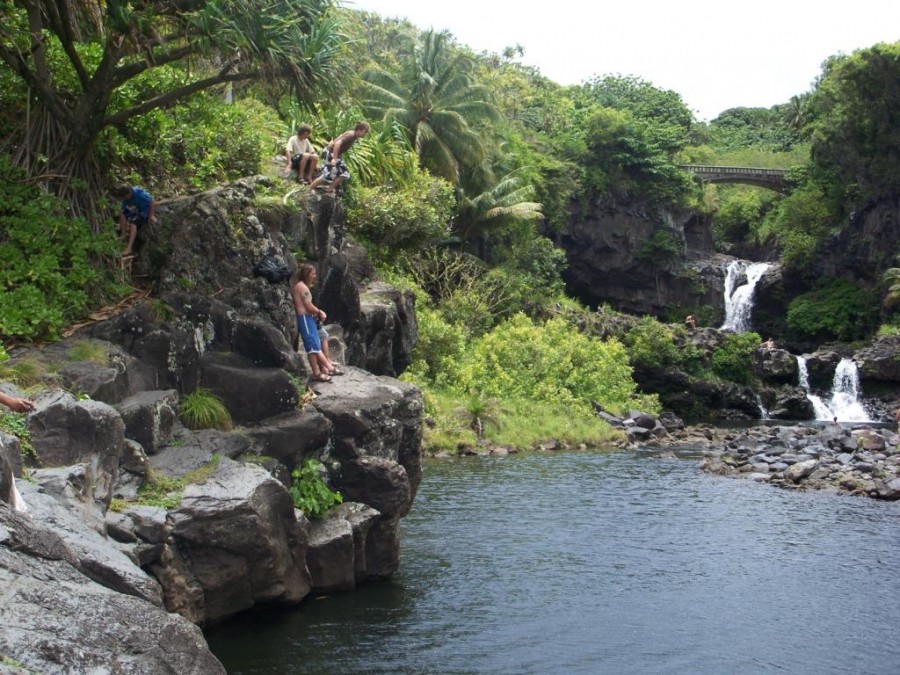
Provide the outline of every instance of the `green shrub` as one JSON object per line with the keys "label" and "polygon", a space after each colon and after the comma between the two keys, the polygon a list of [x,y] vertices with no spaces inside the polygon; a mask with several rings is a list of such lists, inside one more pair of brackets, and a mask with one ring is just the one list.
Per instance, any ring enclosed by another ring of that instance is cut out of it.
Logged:
{"label": "green shrub", "polygon": [[679,351],[674,341],[674,337],[670,327],[660,322],[651,316],[644,316],[634,327],[627,332],[623,339],[628,351],[630,362],[636,367],[652,370],[663,368],[675,364],[679,356]]}
{"label": "green shrub", "polygon": [[592,403],[596,402],[608,410],[621,412],[629,406],[635,391],[626,350],[617,340],[602,341],[589,337],[558,317],[542,325],[537,325],[520,313],[474,342],[474,346],[468,350],[461,374],[460,389],[467,393],[504,399],[523,399],[569,406],[576,412],[590,414]]}
{"label": "green shrub", "polygon": [[797,339],[819,342],[835,339],[843,341],[850,341],[867,336],[875,327],[877,319],[877,303],[873,294],[844,279],[833,278],[825,281],[816,289],[798,296],[792,301],[788,309],[786,320],[791,336]]}
{"label": "green shrub", "polygon": [[198,388],[193,392],[186,395],[181,400],[179,416],[186,427],[193,430],[210,428],[229,431],[232,427],[232,419],[222,400],[210,391],[203,388]]}
{"label": "green shrub", "polygon": [[66,219],[64,204],[24,180],[24,174],[10,164],[6,156],[0,155],[0,335],[15,339],[34,340],[56,337],[64,326],[85,315],[93,305],[121,295],[123,290],[116,282],[117,270],[97,262],[117,251],[117,243],[112,231],[93,235],[87,221]]}
{"label": "green shrub", "polygon": [[454,202],[452,186],[445,181],[433,177],[422,171],[417,171],[409,181],[396,186],[358,187],[347,198],[347,222],[353,232],[372,244],[383,257],[393,251],[406,250],[445,239],[449,236],[449,224]]}
{"label": "green shrub", "polygon": [[731,334],[726,336],[722,345],[714,350],[712,356],[712,369],[714,374],[723,379],[742,384],[749,384],[751,379],[751,370],[753,359],[753,354],[761,342],[760,336],[754,332]]}
{"label": "green shrub", "polygon": [[413,352],[413,364],[410,368],[425,382],[434,384],[442,382],[452,382],[457,379],[465,348],[465,331],[460,325],[450,323],[444,319],[441,313],[430,307],[422,306],[417,308],[418,340]]}
{"label": "green shrub", "polygon": [[322,518],[329,509],[341,503],[343,499],[340,493],[329,489],[322,477],[323,465],[315,459],[307,458],[299,469],[293,470],[290,492],[294,505],[310,518]]}

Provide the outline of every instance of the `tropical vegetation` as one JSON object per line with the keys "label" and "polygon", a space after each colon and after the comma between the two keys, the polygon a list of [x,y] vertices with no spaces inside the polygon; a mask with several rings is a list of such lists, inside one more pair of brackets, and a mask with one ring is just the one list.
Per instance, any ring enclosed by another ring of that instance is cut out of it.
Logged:
{"label": "tropical vegetation", "polygon": [[[448,34],[336,6],[329,0],[207,0],[145,4],[6,0],[0,7],[0,337],[7,341],[51,340],[93,308],[131,292],[117,263],[108,186],[120,180],[143,185],[162,198],[265,170],[297,123],[308,122],[318,147],[366,116],[373,129],[348,156],[354,177],[344,197],[349,232],[368,248],[382,277],[416,293],[419,340],[406,378],[423,387],[432,425],[429,443],[451,448],[485,439],[505,443],[513,429],[524,444],[565,435],[560,419],[578,432],[570,441],[600,443],[610,432],[596,421],[595,410],[657,409],[657,402],[636,388],[632,369],[679,367],[738,382],[746,381],[751,337],[728,339],[703,367],[678,330],[650,316],[615,330],[586,330],[605,310],[587,310],[564,295],[565,254],[554,242],[569,220],[598,205],[638,212],[691,210],[711,219],[717,247],[729,252],[776,252],[807,289],[790,303],[789,330],[799,339],[857,339],[896,319],[898,296],[895,251],[877,251],[868,288],[847,279],[812,278],[807,269],[823,245],[846,229],[857,209],[879,197],[897,198],[900,42],[830,57],[813,89],[769,109],[733,108],[708,123],[697,120],[678,94],[632,76],[602,74],[578,86],[561,86],[518,62],[519,45],[494,54],[474,52]],[[691,163],[787,168],[792,191],[786,196],[747,186],[699,186],[680,165]],[[640,244],[638,255],[658,281],[682,264],[682,244],[663,220]],[[182,400],[182,417],[194,427],[230,424],[200,390]]]}

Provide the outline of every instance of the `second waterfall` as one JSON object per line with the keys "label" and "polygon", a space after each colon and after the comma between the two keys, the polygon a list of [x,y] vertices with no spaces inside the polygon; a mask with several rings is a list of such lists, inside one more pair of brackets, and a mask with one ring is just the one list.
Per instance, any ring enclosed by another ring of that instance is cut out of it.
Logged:
{"label": "second waterfall", "polygon": [[[752,313],[754,292],[757,283],[765,272],[771,265],[767,263],[749,263],[743,260],[735,260],[728,265],[725,281],[725,295],[724,299],[726,316],[721,329],[728,329],[738,332],[746,332],[752,329],[750,318]],[[736,285],[742,276],[746,276],[746,282],[741,285]]]}

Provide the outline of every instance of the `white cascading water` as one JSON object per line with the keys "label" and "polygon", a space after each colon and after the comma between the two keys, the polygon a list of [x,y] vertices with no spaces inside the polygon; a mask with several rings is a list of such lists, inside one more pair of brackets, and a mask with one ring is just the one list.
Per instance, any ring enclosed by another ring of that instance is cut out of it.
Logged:
{"label": "white cascading water", "polygon": [[799,386],[805,390],[807,398],[813,405],[816,420],[831,421],[836,417],[839,422],[854,422],[871,421],[871,416],[866,410],[859,397],[860,393],[858,369],[854,361],[848,358],[842,359],[837,366],[833,380],[831,398],[827,403],[820,397],[810,391],[806,358],[797,355]]}
{"label": "white cascading water", "polygon": [[[756,284],[765,272],[771,265],[767,263],[748,263],[742,260],[736,260],[729,263],[726,273],[725,284],[725,297],[724,297],[726,316],[721,329],[729,329],[738,332],[748,332],[751,327],[750,321],[753,305],[753,298]],[[746,273],[747,282],[735,289],[735,284],[742,273]]]}

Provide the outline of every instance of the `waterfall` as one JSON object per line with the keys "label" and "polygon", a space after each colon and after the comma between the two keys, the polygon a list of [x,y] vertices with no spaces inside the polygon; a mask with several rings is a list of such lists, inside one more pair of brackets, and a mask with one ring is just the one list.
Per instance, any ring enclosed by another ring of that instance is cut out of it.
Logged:
{"label": "waterfall", "polygon": [[860,398],[859,373],[856,363],[847,357],[839,362],[835,372],[832,389],[831,409],[840,421],[871,421],[871,416],[865,408]]}
{"label": "waterfall", "polygon": [[799,376],[799,386],[805,390],[807,398],[813,405],[816,420],[830,421],[836,417],[838,421],[847,422],[870,421],[872,417],[866,410],[860,399],[859,374],[855,362],[848,358],[841,359],[835,371],[830,401],[826,403],[822,398],[812,393],[810,389],[806,359],[801,356],[797,356]]}
{"label": "waterfall", "polygon": [[770,416],[769,411],[765,407],[761,398],[759,394],[756,394],[756,400],[758,408],[760,412],[760,418],[763,420],[769,420]]}
{"label": "waterfall", "polygon": [[[726,314],[725,321],[721,327],[723,329],[730,329],[736,332],[746,332],[750,330],[750,318],[753,306],[753,297],[756,284],[769,267],[770,263],[750,263],[740,260],[735,260],[728,265],[725,282],[725,306]],[[746,283],[735,288],[738,278],[746,272]]]}

